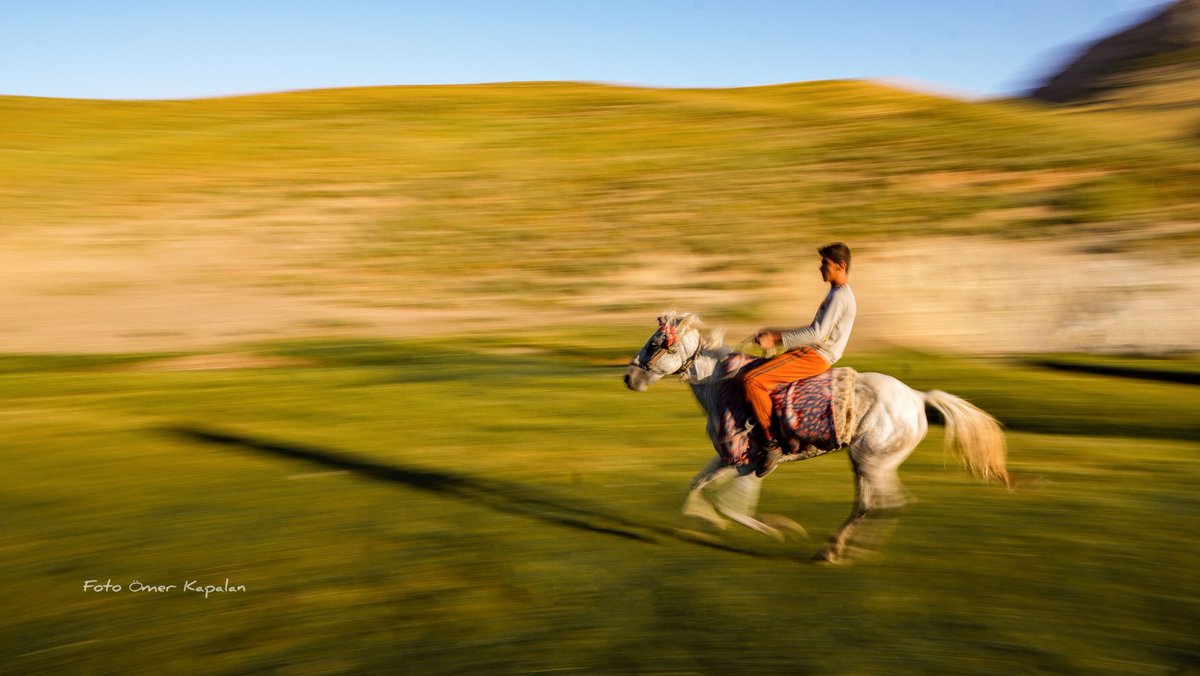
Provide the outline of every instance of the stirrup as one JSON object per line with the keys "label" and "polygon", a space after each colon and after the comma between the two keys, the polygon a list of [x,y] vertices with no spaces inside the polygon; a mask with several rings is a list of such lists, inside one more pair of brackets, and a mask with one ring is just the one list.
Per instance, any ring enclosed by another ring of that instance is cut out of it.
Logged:
{"label": "stirrup", "polygon": [[757,477],[762,478],[774,471],[778,466],[782,453],[779,443],[772,439],[765,447],[763,457],[755,471]]}

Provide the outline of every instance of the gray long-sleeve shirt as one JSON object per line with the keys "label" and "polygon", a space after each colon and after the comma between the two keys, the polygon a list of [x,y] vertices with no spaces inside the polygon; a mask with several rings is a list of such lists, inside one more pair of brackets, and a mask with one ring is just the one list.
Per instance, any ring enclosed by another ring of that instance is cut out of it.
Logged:
{"label": "gray long-sleeve shirt", "polygon": [[811,346],[825,359],[831,364],[837,362],[843,354],[851,333],[857,310],[853,293],[848,285],[832,287],[820,306],[812,323],[807,327],[781,331],[784,349],[792,349],[805,346]]}

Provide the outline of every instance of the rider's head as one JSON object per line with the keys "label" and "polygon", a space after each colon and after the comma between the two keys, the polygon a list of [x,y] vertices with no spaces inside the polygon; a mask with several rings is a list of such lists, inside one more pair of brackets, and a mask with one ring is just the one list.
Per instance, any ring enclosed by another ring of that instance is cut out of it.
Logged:
{"label": "rider's head", "polygon": [[845,243],[838,242],[821,247],[818,251],[822,258],[821,272],[825,281],[837,281],[845,284],[845,277],[850,272],[851,254],[849,247]]}

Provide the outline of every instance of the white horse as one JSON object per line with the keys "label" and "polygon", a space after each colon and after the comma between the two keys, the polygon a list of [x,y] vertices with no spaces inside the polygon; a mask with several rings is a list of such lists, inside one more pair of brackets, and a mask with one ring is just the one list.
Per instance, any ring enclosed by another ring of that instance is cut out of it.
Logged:
{"label": "white horse", "polygon": [[[959,397],[939,391],[917,392],[891,376],[875,373],[859,373],[854,390],[856,417],[847,451],[856,477],[856,500],[850,515],[816,558],[833,563],[847,555],[852,544],[855,549],[870,546],[879,534],[865,524],[882,526],[891,520],[868,520],[868,516],[893,514],[909,500],[896,472],[927,433],[926,404],[940,412],[946,424],[946,445],[972,473],[985,481],[995,479],[1012,486],[1005,466],[1006,446],[1001,428],[993,417]],[[695,315],[670,312],[658,318],[659,328],[630,363],[624,381],[632,391],[643,392],[657,380],[675,374],[688,383],[707,415],[709,436],[715,442],[719,401],[718,367],[735,352],[724,344],[719,333],[707,339],[701,334]],[[725,465],[719,455],[694,477],[682,513],[722,530],[729,526],[725,517],[781,541],[784,529],[803,534],[803,529],[785,516],[755,516],[761,481],[750,467]],[[806,457],[784,455],[781,461],[797,460]]]}

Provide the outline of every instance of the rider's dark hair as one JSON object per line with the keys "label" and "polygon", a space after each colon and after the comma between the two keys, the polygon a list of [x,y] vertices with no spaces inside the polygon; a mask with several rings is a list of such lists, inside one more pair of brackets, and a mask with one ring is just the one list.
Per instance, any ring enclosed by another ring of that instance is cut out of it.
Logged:
{"label": "rider's dark hair", "polygon": [[848,272],[850,268],[851,258],[851,252],[849,247],[845,244],[841,242],[837,242],[822,247],[817,251],[821,256],[835,263],[843,264]]}

